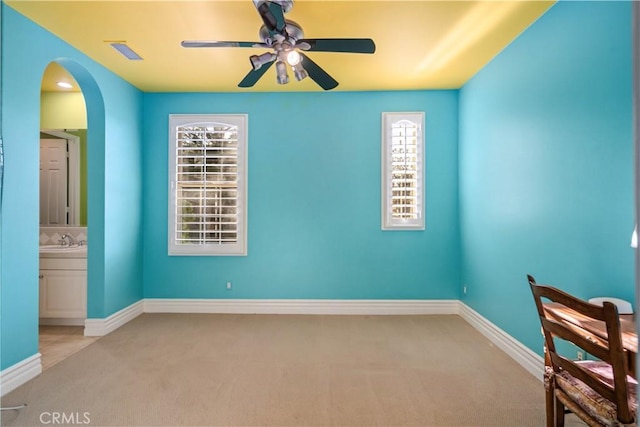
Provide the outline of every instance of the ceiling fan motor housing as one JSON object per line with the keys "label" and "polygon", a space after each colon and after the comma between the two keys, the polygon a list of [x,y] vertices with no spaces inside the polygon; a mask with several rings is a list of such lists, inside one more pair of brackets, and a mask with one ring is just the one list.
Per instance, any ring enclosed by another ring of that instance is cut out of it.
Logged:
{"label": "ceiling fan motor housing", "polygon": [[[290,20],[286,20],[286,25],[284,31],[287,35],[287,39],[291,39],[295,42],[296,41],[304,38],[304,34],[302,29],[299,24],[295,22]],[[269,45],[273,45],[276,40],[271,36],[270,32],[265,25],[262,25],[259,31],[259,38],[265,43]]]}

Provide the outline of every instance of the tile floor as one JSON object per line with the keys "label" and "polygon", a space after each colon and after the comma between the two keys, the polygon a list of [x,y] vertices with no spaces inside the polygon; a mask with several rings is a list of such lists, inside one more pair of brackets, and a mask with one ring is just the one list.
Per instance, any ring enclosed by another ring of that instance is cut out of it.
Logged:
{"label": "tile floor", "polygon": [[61,361],[85,347],[96,341],[100,337],[85,337],[83,334],[84,326],[51,326],[39,325],[39,351],[41,354],[41,359],[43,371],[47,369]]}

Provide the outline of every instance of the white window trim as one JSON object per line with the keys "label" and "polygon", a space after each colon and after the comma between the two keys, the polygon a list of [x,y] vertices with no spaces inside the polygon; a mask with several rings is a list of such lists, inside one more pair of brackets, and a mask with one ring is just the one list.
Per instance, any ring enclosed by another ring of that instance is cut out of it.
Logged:
{"label": "white window trim", "polygon": [[[425,167],[425,146],[424,141],[425,137],[424,112],[382,112],[382,119],[381,156],[382,160],[381,207],[381,230],[424,230],[426,208],[424,195]],[[392,170],[391,163],[392,159],[391,146],[391,130],[392,124],[402,120],[406,120],[419,125],[417,148],[417,195],[418,217],[413,219],[392,218],[392,185],[391,176]]]}
{"label": "white window trim", "polygon": [[[247,256],[247,205],[248,183],[247,177],[248,161],[248,114],[207,114],[201,115],[169,114],[169,164],[168,189],[169,197],[168,236],[168,255],[213,256]],[[238,197],[237,201],[238,217],[237,243],[224,245],[216,244],[201,244],[179,245],[175,244],[176,200],[175,191],[176,169],[176,129],[179,126],[201,124],[204,123],[225,123],[238,125],[237,175],[238,179]]]}

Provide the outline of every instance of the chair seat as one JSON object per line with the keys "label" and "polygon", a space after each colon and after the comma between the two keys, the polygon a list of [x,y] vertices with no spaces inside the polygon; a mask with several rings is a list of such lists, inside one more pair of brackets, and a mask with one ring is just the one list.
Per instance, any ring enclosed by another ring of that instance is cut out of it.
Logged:
{"label": "chair seat", "polygon": [[[622,424],[618,421],[616,405],[603,397],[581,381],[565,371],[561,371],[555,375],[555,384],[574,401],[586,412],[605,426],[609,426],[613,427],[625,425],[634,425],[636,424]],[[592,372],[602,381],[609,384],[613,384],[613,371],[610,365],[604,362],[594,361],[583,361],[578,363],[584,368]],[[638,406],[636,391],[637,382],[632,376],[627,376],[630,391],[629,404],[631,411],[636,415]]]}

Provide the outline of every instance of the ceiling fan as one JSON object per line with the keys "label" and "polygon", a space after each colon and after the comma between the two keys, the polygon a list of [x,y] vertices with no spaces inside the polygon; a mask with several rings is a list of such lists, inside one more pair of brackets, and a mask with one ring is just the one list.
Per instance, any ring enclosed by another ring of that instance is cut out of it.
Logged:
{"label": "ceiling fan", "polygon": [[309,77],[325,90],[330,90],[338,86],[338,82],[307,56],[304,52],[334,52],[371,54],[375,52],[375,45],[373,40],[368,38],[334,38],[312,39],[305,38],[301,27],[291,20],[285,19],[284,15],[293,8],[293,0],[253,0],[263,23],[259,31],[260,42],[224,41],[182,41],[181,45],[186,48],[232,47],[251,48],[269,48],[273,51],[249,57],[252,68],[237,86],[242,87],[252,87],[275,62],[278,84],[288,84],[287,64],[292,68],[295,78],[299,81]]}

